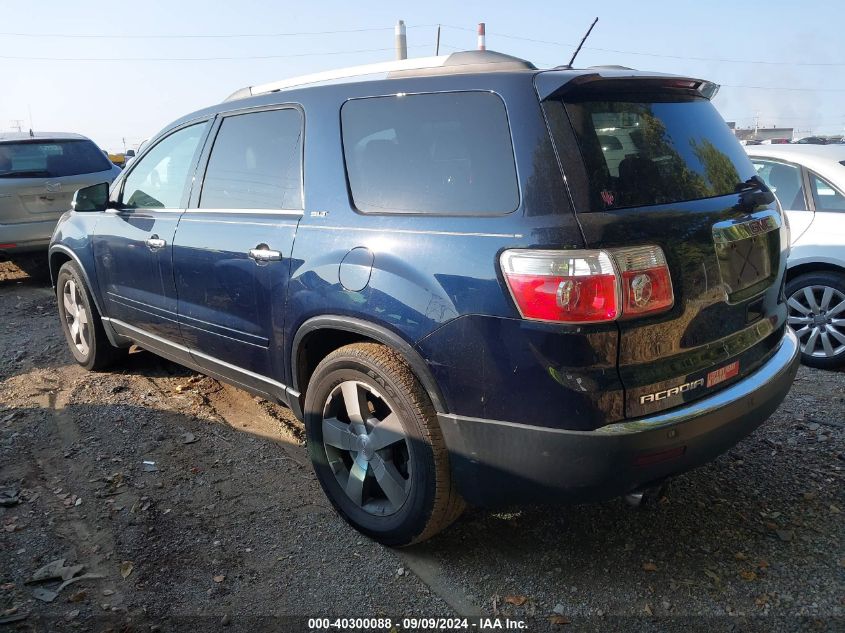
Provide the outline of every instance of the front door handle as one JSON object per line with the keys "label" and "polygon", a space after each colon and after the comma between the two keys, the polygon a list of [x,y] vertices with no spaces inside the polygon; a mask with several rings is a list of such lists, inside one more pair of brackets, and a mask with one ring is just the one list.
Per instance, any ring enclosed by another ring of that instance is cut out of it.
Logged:
{"label": "front door handle", "polygon": [[167,242],[156,235],[153,235],[145,241],[146,244],[151,251],[155,251],[165,247]]}
{"label": "front door handle", "polygon": [[257,247],[253,248],[248,251],[248,257],[259,263],[274,261],[280,261],[282,258],[281,252],[275,250],[271,250],[266,244],[259,244]]}

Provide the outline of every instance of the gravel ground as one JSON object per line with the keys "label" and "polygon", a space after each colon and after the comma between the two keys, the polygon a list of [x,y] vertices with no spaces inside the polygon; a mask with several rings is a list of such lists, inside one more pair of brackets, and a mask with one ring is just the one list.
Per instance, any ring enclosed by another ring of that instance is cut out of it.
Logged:
{"label": "gravel ground", "polygon": [[[0,619],[22,617],[0,630],[49,631],[293,630],[293,623],[260,619],[271,616],[507,616],[523,621],[530,631],[845,630],[845,373],[802,369],[789,397],[768,423],[718,461],[675,480],[665,495],[648,508],[633,510],[620,501],[588,506],[524,508],[506,512],[471,510],[449,530],[425,544],[395,552],[354,532],[334,514],[312,475],[302,442],[302,428],[286,410],[138,350],[113,373],[87,373],[73,363],[58,327],[53,293],[43,280],[31,279],[10,264],[0,264],[0,506],[0,577]],[[68,585],[49,603],[33,596],[40,589],[57,590],[60,581],[24,584],[38,568],[59,558],[93,576]],[[20,492],[12,500],[2,497],[5,490]]]}

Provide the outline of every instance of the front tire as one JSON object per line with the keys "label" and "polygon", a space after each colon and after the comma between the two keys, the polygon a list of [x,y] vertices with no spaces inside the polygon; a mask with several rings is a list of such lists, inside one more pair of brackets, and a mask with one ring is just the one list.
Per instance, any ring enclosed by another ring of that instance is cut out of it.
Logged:
{"label": "front tire", "polygon": [[127,350],[112,346],[104,330],[100,316],[89,290],[77,265],[73,262],[66,262],[60,269],[57,276],[56,289],[61,326],[73,357],[81,366],[88,370],[101,370],[111,365],[121,358],[126,356]]}
{"label": "front tire", "polygon": [[338,513],[357,530],[386,545],[403,546],[426,540],[452,523],[463,512],[464,504],[451,480],[448,455],[435,413],[427,394],[401,356],[384,346],[373,343],[356,343],[331,352],[316,368],[310,379],[305,399],[305,419],[309,456],[320,484]]}
{"label": "front tire", "polygon": [[788,323],[798,336],[801,347],[801,360],[804,365],[825,369],[833,369],[845,365],[845,275],[831,271],[821,271],[797,276],[786,284],[786,290],[788,313]]}

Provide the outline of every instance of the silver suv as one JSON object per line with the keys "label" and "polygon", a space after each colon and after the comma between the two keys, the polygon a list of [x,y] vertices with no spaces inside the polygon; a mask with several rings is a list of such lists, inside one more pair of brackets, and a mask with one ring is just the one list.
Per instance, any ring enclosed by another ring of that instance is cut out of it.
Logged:
{"label": "silver suv", "polygon": [[115,180],[120,171],[91,140],[78,134],[60,133],[31,133],[0,133],[0,256],[47,248],[55,225],[61,214],[70,208],[73,194],[77,189],[98,183]]}

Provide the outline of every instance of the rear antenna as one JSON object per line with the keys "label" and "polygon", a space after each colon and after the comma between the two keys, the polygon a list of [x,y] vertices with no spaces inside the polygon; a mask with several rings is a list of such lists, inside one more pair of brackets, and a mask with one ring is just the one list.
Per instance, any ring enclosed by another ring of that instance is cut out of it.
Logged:
{"label": "rear antenna", "polygon": [[572,67],[576,57],[580,51],[583,45],[593,29],[600,18],[596,17],[583,37],[580,42],[578,46],[574,52],[570,60],[568,65],[570,68]]}

